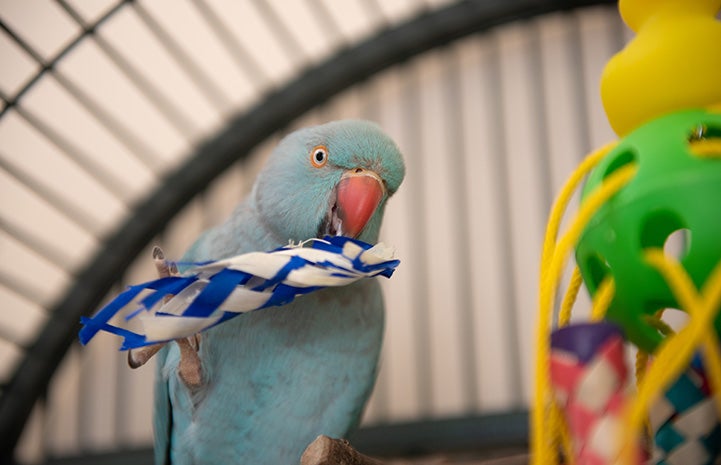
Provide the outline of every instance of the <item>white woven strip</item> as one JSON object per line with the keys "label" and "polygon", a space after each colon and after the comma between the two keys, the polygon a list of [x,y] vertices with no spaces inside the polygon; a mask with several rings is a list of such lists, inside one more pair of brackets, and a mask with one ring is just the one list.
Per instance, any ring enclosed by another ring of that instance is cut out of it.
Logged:
{"label": "white woven strip", "polygon": [[[170,277],[131,287],[128,292],[141,291],[131,300],[121,294],[93,317],[84,321],[85,326],[81,331],[81,341],[86,342],[98,331],[110,331],[125,338],[123,348],[132,348],[157,342],[189,336],[228,319],[234,315],[288,302],[297,296],[323,287],[347,285],[364,278],[382,275],[389,277],[399,262],[393,259],[393,249],[381,244],[373,246],[342,237],[315,239],[268,252],[252,252],[200,265],[190,269],[180,277]],[[133,321],[139,321],[143,332],[137,333]]]}

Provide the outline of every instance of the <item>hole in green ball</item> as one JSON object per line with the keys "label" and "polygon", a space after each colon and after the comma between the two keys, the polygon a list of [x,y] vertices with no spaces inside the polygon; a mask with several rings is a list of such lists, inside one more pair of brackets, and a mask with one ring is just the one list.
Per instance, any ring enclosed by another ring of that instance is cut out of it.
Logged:
{"label": "hole in green ball", "polygon": [[689,151],[693,156],[712,157],[721,157],[721,154],[715,147],[719,146],[714,144],[721,143],[721,126],[713,126],[699,125],[691,131],[691,133],[687,138]]}
{"label": "hole in green ball", "polygon": [[641,317],[642,324],[656,331],[661,338],[666,338],[671,336],[685,327],[689,320],[689,316],[685,311],[670,307],[664,308],[657,308],[659,309],[646,311]]}
{"label": "hole in green ball", "polygon": [[689,143],[692,143],[707,139],[714,139],[721,138],[721,126],[711,125],[710,126],[704,125],[699,125],[692,130],[687,139]]}
{"label": "hole in green ball", "polygon": [[670,328],[677,332],[684,328],[688,323],[690,319],[688,313],[682,310],[674,308],[665,308],[662,319]]}
{"label": "hole in green ball", "polygon": [[598,254],[588,255],[586,262],[586,268],[590,279],[589,290],[593,293],[595,292],[606,277],[610,272],[610,268],[606,260]]}
{"label": "hole in green ball", "polygon": [[687,228],[682,220],[676,213],[666,210],[658,210],[650,213],[643,220],[640,239],[640,244],[642,249],[655,248],[662,249],[666,254],[680,260],[689,252],[691,241],[691,231]]}
{"label": "hole in green ball", "polygon": [[684,258],[688,252],[690,246],[691,232],[689,229],[683,228],[674,231],[669,235],[664,243],[663,249],[665,254],[680,260]]}
{"label": "hole in green ball", "polygon": [[636,153],[629,148],[619,153],[611,160],[603,173],[602,179],[604,180],[617,170],[623,167],[632,163],[636,163],[637,159]]}

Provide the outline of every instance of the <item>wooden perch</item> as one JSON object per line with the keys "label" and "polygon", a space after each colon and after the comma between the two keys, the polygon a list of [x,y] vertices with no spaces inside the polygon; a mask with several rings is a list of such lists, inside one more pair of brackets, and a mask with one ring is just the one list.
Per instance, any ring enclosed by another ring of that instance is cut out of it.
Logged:
{"label": "wooden perch", "polygon": [[306,449],[301,458],[301,465],[384,465],[379,461],[359,453],[350,444],[347,440],[341,439],[335,439],[321,435],[316,438]]}

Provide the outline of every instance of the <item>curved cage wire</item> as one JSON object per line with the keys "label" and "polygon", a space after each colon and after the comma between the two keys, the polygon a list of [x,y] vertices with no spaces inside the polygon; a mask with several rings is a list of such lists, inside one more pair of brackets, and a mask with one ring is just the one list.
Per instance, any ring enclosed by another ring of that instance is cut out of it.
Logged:
{"label": "curved cage wire", "polygon": [[[14,67],[0,81],[0,172],[4,193],[0,213],[4,262],[0,270],[0,297],[6,306],[0,325],[3,385],[0,406],[1,457],[12,457],[24,430],[22,457],[34,458],[148,445],[151,370],[127,373],[111,339],[81,350],[74,345],[80,315],[91,313],[110,292],[151,273],[147,245],[156,241],[178,256],[201,229],[222,219],[248,188],[263,157],[281,134],[294,127],[344,117],[362,117],[380,122],[407,155],[407,182],[390,206],[382,235],[398,247],[405,268],[385,287],[389,310],[386,345],[380,378],[357,444],[366,449],[399,454],[422,444],[430,450],[449,444],[501,445],[524,440],[537,253],[546,212],[554,190],[583,153],[612,137],[599,106],[595,84],[602,65],[628,38],[614,10],[608,7],[577,9],[611,1],[584,1],[349,2],[345,7],[329,1],[236,3],[217,0],[191,0],[181,3],[131,1],[93,3],[37,0],[38,5],[0,7],[0,53]],[[42,39],[43,20],[54,22],[57,31]],[[410,427],[422,420],[435,427],[423,433]],[[446,419],[462,419],[450,427]]]}

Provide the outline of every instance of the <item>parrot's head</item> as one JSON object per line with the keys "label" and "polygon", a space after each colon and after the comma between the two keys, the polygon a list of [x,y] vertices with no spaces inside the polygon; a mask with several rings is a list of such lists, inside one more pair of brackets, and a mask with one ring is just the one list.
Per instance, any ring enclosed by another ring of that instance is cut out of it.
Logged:
{"label": "parrot's head", "polygon": [[393,141],[374,123],[357,120],[341,120],[295,131],[284,138],[273,152],[259,176],[254,189],[255,203],[262,220],[281,241],[298,241],[326,235],[340,235],[357,238],[370,243],[376,242],[386,201],[398,188],[404,176],[405,168],[401,154]]}

